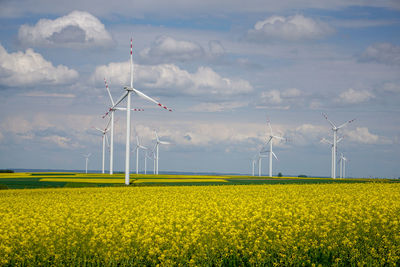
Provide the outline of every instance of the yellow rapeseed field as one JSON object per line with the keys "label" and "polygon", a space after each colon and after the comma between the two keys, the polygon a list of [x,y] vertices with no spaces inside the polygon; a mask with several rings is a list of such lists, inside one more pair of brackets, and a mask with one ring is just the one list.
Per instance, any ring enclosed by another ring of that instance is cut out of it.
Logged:
{"label": "yellow rapeseed field", "polygon": [[100,188],[13,190],[0,191],[0,265],[25,265],[29,266],[48,265],[134,265],[139,266],[159,264],[163,266],[182,265],[196,266],[227,265],[231,266],[256,265],[279,266],[298,265],[314,266],[314,264],[346,266],[350,265],[395,266],[400,264],[400,183],[369,183],[362,184],[264,185],[228,186],[122,187]]}

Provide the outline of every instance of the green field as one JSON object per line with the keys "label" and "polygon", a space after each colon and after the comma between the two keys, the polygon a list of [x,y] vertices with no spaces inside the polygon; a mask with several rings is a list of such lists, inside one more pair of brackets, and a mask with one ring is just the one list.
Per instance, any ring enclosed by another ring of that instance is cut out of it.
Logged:
{"label": "green field", "polygon": [[[197,185],[234,185],[257,184],[304,184],[327,183],[354,183],[377,182],[398,182],[397,180],[383,179],[342,179],[320,178],[277,177],[240,176],[226,175],[172,175],[132,174],[130,177],[131,186],[146,186]],[[0,189],[48,188],[79,187],[85,187],[124,186],[124,174],[116,174],[112,175],[106,174],[91,174],[60,172],[51,172],[41,173],[0,173]]]}

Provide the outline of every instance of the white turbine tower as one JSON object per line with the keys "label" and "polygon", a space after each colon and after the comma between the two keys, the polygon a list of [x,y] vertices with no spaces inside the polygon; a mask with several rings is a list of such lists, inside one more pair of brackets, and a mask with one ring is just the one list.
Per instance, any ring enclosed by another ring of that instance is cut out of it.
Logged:
{"label": "white turbine tower", "polygon": [[131,127],[130,123],[131,121],[130,117],[131,105],[131,93],[133,92],[138,96],[152,102],[165,109],[169,111],[173,111],[172,110],[161,104],[133,87],[133,66],[132,43],[132,39],[131,39],[130,62],[130,86],[123,86],[126,91],[114,104],[109,110],[110,111],[113,109],[126,98],[127,100],[126,112],[127,112],[126,138],[126,142],[125,165],[125,184],[129,186],[130,179],[129,174],[130,176],[130,170],[129,166],[130,160],[130,133]]}
{"label": "white turbine tower", "polygon": [[333,167],[332,178],[336,179],[336,160],[337,142],[337,134],[339,130],[348,124],[354,121],[355,119],[348,121],[337,127],[332,121],[330,121],[325,113],[322,113],[322,114],[332,127],[333,135],[333,147],[334,153],[333,151],[332,157]]}
{"label": "white turbine tower", "polygon": [[[334,149],[333,142],[330,141],[324,138],[322,138],[320,142],[325,143],[331,145],[331,177],[333,177],[333,171],[335,163],[333,162],[335,150]],[[342,141],[344,137],[339,137],[341,138],[338,138],[336,143],[338,144],[339,143]]]}
{"label": "white turbine tower", "polygon": [[85,158],[85,171],[86,169],[85,173],[87,174],[88,170],[88,164],[89,158],[91,155],[91,153],[87,153],[89,154],[83,155]]}
{"label": "white turbine tower", "polygon": [[147,159],[153,160],[154,164],[154,174],[155,172],[155,163],[154,152],[152,150],[146,149],[145,156],[145,163],[144,161],[145,165],[144,174],[147,174]]}
{"label": "white turbine tower", "polygon": [[266,158],[267,156],[263,154],[261,154],[261,151],[258,155],[258,176],[261,176],[262,172],[262,158]]}
{"label": "white turbine tower", "polygon": [[139,157],[139,150],[141,149],[146,150],[147,148],[141,145],[139,141],[139,138],[136,134],[136,144],[135,148],[136,154],[136,174],[138,174]]}
{"label": "white turbine tower", "polygon": [[[110,175],[114,174],[113,173],[113,166],[114,142],[114,113],[117,109],[118,110],[126,111],[126,108],[116,107],[114,107],[115,104],[109,89],[108,83],[104,77],[104,80],[106,88],[108,94],[112,105],[108,112],[103,116],[103,118],[109,114],[110,114],[111,119],[110,134]],[[130,110],[134,111],[143,111],[143,109],[137,108],[135,108]]]}
{"label": "white turbine tower", "polygon": [[156,157],[155,155],[156,161],[156,172],[155,174],[159,175],[159,167],[158,169],[159,163],[159,147],[160,143],[162,145],[168,145],[172,143],[164,141],[161,141],[159,138],[156,131],[155,132],[156,140],[155,149]]}
{"label": "white turbine tower", "polygon": [[347,159],[343,154],[342,152],[339,159],[340,169],[340,178],[345,178],[345,167]]}
{"label": "white turbine tower", "polygon": [[105,171],[105,144],[106,140],[108,144],[108,142],[107,135],[106,135],[109,130],[109,128],[108,128],[110,124],[111,119],[110,119],[107,124],[107,125],[104,130],[100,129],[96,127],[94,128],[97,130],[101,132],[102,134],[102,171],[103,175]]}
{"label": "white turbine tower", "polygon": [[255,168],[256,162],[256,158],[255,156],[252,160],[252,176],[255,176]]}
{"label": "white turbine tower", "polygon": [[266,146],[269,144],[269,149],[268,151],[266,147],[265,148],[261,150],[261,153],[269,152],[269,177],[272,177],[272,157],[275,157],[278,161],[278,159],[274,152],[273,151],[273,140],[276,139],[281,140],[285,140],[285,138],[278,136],[274,135],[272,129],[272,128],[270,123],[268,119],[267,123],[270,129],[270,133],[268,143],[267,141]]}

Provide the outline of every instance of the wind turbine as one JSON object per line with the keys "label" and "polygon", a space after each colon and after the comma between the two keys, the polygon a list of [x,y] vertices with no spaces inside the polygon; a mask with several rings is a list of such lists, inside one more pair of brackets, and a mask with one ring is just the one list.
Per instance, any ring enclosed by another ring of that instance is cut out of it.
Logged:
{"label": "wind turbine", "polygon": [[[333,155],[335,152],[333,144],[334,143],[324,138],[322,138],[320,142],[325,143],[331,145],[331,177],[333,177],[333,171],[335,163],[333,161],[334,155]],[[337,144],[341,142],[342,141],[344,137],[341,137],[337,139]]]}
{"label": "wind turbine", "polygon": [[86,154],[82,155],[85,157],[85,167],[86,165],[85,171],[86,169],[85,173],[87,174],[88,168],[88,162],[89,158],[91,155],[91,153],[87,153],[89,154],[84,155]]}
{"label": "wind turbine", "polygon": [[263,154],[260,153],[262,152],[259,152],[258,157],[258,176],[261,176],[262,170],[262,158],[266,158],[267,156]]}
{"label": "wind turbine", "polygon": [[133,88],[133,65],[132,46],[133,48],[132,42],[131,38],[130,61],[130,86],[123,86],[126,91],[114,104],[109,110],[110,111],[113,109],[126,98],[127,100],[126,113],[127,111],[126,138],[126,142],[125,165],[125,184],[129,186],[130,178],[129,176],[130,172],[129,164],[130,162],[130,132],[131,128],[130,124],[131,120],[130,118],[131,104],[131,93],[133,92],[138,96],[154,103],[168,111],[172,111],[172,110],[146,95],[137,89]]}
{"label": "wind turbine", "polygon": [[340,169],[340,178],[345,178],[345,166],[347,159],[343,154],[342,152],[339,159]]}
{"label": "wind turbine", "polygon": [[333,151],[332,157],[333,167],[332,178],[336,179],[336,160],[337,142],[337,134],[339,130],[348,124],[354,121],[355,119],[348,121],[337,127],[332,121],[330,121],[325,113],[322,113],[322,114],[332,127],[333,135],[333,147],[334,153]]}
{"label": "wind turbine", "polygon": [[267,141],[266,146],[269,144],[269,150],[266,150],[266,147],[265,148],[261,150],[261,153],[269,152],[269,177],[272,177],[272,159],[273,155],[278,161],[278,159],[274,152],[273,151],[273,140],[276,139],[281,140],[285,140],[285,138],[278,136],[274,135],[272,129],[269,119],[268,121],[267,119],[267,123],[270,129],[270,133],[268,143]]}
{"label": "wind turbine", "polygon": [[110,119],[107,124],[107,125],[104,130],[96,127],[94,128],[102,133],[102,172],[104,175],[105,169],[105,144],[106,140],[108,144],[108,142],[107,135],[106,135],[109,130],[108,128],[111,120],[111,117]]}
{"label": "wind turbine", "polygon": [[252,160],[252,176],[255,176],[255,168],[256,162],[256,158],[255,156]]}
{"label": "wind turbine", "polygon": [[155,130],[156,142],[155,146],[156,156],[156,174],[158,175],[159,171],[158,173],[159,152],[159,146],[160,144],[164,145],[168,145],[172,143],[164,141],[161,141],[159,138],[156,131]]}
{"label": "wind turbine", "polygon": [[139,138],[136,134],[136,144],[135,148],[136,152],[136,174],[138,174],[138,170],[139,158],[139,149],[141,149],[146,150],[147,148],[141,145],[140,146],[139,139]]}
{"label": "wind turbine", "polygon": [[[111,107],[107,113],[103,116],[103,118],[109,114],[110,114],[111,118],[110,137],[110,175],[114,174],[113,173],[113,164],[114,138],[114,113],[117,109],[118,110],[126,111],[126,108],[116,107],[114,107],[115,104],[109,89],[108,83],[104,77],[104,80],[107,92],[111,101],[112,106]],[[143,111],[143,109],[137,108],[135,108],[130,110],[134,111]]]}
{"label": "wind turbine", "polygon": [[155,163],[154,152],[152,150],[146,149],[145,156],[145,163],[144,161],[145,165],[144,174],[147,174],[147,159],[153,160],[154,164],[154,174],[155,172]]}

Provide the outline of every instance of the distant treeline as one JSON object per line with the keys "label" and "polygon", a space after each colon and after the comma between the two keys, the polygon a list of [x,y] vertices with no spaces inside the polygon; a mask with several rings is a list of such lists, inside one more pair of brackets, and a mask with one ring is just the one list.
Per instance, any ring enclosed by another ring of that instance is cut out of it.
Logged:
{"label": "distant treeline", "polygon": [[0,173],[14,173],[14,170],[6,169],[0,169]]}

